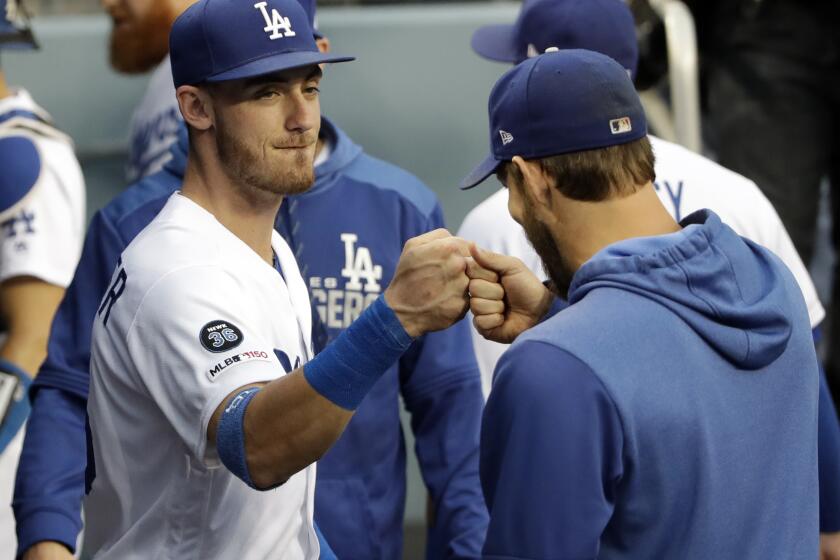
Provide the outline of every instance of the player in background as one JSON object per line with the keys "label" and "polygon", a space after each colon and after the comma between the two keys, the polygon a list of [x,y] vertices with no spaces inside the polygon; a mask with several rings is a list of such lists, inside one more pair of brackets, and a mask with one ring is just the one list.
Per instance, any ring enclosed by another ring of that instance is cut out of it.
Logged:
{"label": "player in background", "polygon": [[[56,128],[47,112],[37,105],[25,89],[10,86],[0,66],[0,187],[5,202],[12,193],[21,197],[14,206],[0,211],[0,319],[3,325],[0,340],[0,504],[0,559],[13,559],[16,547],[15,528],[11,502],[15,474],[24,436],[23,425],[30,411],[26,391],[46,354],[50,324],[65,290],[71,279],[80,254],[85,215],[85,189],[83,177],[70,138]],[[22,6],[18,0],[0,0],[0,52],[37,48]]]}
{"label": "player in background", "polygon": [[101,0],[102,5],[113,21],[109,44],[110,65],[118,72],[132,75],[152,72],[143,98],[132,116],[129,134],[129,156],[127,168],[127,181],[132,182],[160,170],[169,157],[169,148],[176,138],[179,125],[182,121],[175,97],[168,53],[169,49],[168,40],[170,28],[176,17],[196,0]]}
{"label": "player in background", "polygon": [[[469,323],[465,320],[446,330],[429,334],[417,340],[399,362],[393,365],[368,395],[336,445],[319,461],[316,494],[316,520],[340,559],[384,560],[401,557],[406,480],[406,450],[399,417],[399,396],[410,413],[417,457],[430,498],[426,553],[428,559],[479,558],[488,522],[478,479],[478,435],[483,401],[479,371],[472,352]],[[330,341],[340,334],[390,284],[402,247],[409,238],[445,226],[442,209],[434,193],[414,176],[393,165],[369,156],[330,119],[323,117],[312,190],[290,197],[281,207],[276,226],[292,247]],[[318,37],[321,50],[329,51],[329,39]]]}
{"label": "player in background", "polygon": [[537,324],[548,312],[554,295],[516,258],[472,251],[478,262],[500,273],[502,287],[475,280],[469,284],[475,321],[483,335],[512,344],[500,359],[482,423],[481,479],[491,519],[483,554],[488,558],[682,558],[817,558],[819,553],[819,511],[817,429],[819,371],[805,301],[791,272],[774,253],[736,234],[711,210],[696,211],[677,224],[654,191],[654,156],[647,138],[645,113],[626,70],[609,57],[592,51],[552,49],[520,64],[498,79],[489,100],[490,155],[462,182],[467,189],[495,172],[509,191],[509,210],[535,247],[558,294],[569,302],[568,307]]}
{"label": "player in background", "polygon": [[312,524],[315,476],[313,463],[333,444],[372,385],[419,335],[444,328],[463,317],[468,305],[466,244],[441,229],[408,241],[389,286],[339,337],[311,361],[309,298],[291,251],[272,227],[284,195],[305,191],[313,183],[313,162],[320,120],[318,94],[322,63],[349,60],[318,52],[305,12],[294,0],[281,0],[249,6],[235,0],[200,1],[177,19],[170,34],[173,74],[182,115],[190,128],[190,154],[183,186],[124,251],[98,312],[92,336],[90,416],[97,473],[89,499],[98,511],[112,510],[114,515],[92,519],[87,536],[97,557],[142,557],[159,549],[203,550],[206,557],[226,558],[244,553],[254,557],[317,558],[320,552]]}
{"label": "player in background", "polygon": [[[479,420],[482,403],[479,375],[472,352],[468,324],[464,321],[444,332],[430,334],[417,340],[407,354],[383,376],[362,404],[338,444],[319,462],[315,518],[340,558],[386,559],[400,556],[405,497],[406,453],[399,417],[399,394],[411,413],[419,462],[430,496],[432,509],[426,551],[429,558],[478,558],[487,520],[477,474]],[[87,397],[91,323],[121,250],[153,218],[184,178],[187,138],[183,133],[163,170],[134,185],[93,217],[76,279],[60,309],[52,332],[49,357],[33,393],[35,423],[31,422],[15,501],[23,550],[37,542],[51,540],[71,547],[81,526],[79,513],[84,487],[84,404]],[[336,337],[390,282],[402,246],[408,238],[443,226],[442,211],[434,194],[410,173],[369,156],[329,119],[323,118],[316,161],[314,186],[305,194],[292,197],[281,208],[276,226],[293,248],[329,337]],[[45,462],[60,445],[62,461]],[[317,33],[319,48],[328,49],[328,42]],[[304,4],[314,21],[314,2]]]}
{"label": "player in background", "polygon": [[[777,213],[769,201],[752,181],[678,145],[648,134],[656,158],[654,188],[664,206],[677,221],[697,210],[709,208],[738,233],[768,248],[780,257],[793,273],[803,293],[815,339],[820,336],[819,326],[825,315],[812,281]],[[524,2],[516,23],[489,26],[478,29],[472,37],[472,48],[482,57],[500,62],[517,63],[549,47],[590,49],[609,56],[621,64],[633,77],[637,66],[638,52],[634,23],[629,8],[621,0],[536,0]],[[495,252],[518,257],[540,278],[547,279],[540,259],[527,239],[524,230],[512,219],[508,210],[508,189],[500,189],[468,214],[459,231],[459,235]],[[827,391],[823,374],[821,381],[820,416],[820,445],[821,524],[823,549],[834,558],[840,558],[840,459],[840,429],[833,403]],[[489,393],[494,370],[501,355],[509,346],[484,339],[473,327],[473,338],[485,393]]]}

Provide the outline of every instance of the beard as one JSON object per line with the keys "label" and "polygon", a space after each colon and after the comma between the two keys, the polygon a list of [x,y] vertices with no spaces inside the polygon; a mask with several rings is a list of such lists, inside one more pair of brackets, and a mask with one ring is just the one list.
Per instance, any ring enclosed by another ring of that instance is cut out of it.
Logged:
{"label": "beard", "polygon": [[568,291],[576,270],[562,255],[558,249],[556,243],[547,226],[535,219],[531,205],[526,197],[524,205],[524,213],[522,221],[522,226],[529,242],[537,253],[542,262],[543,269],[548,277],[552,282],[558,295],[568,301]]}
{"label": "beard", "polygon": [[145,73],[161,62],[168,53],[169,45],[168,40],[170,28],[176,16],[167,2],[152,2],[148,13],[132,19],[119,12],[112,12],[112,18],[116,20],[131,20],[128,24],[120,25],[115,22],[110,36],[109,53],[110,63],[113,69],[120,73],[131,74]]}
{"label": "beard", "polygon": [[313,146],[312,149],[293,150],[290,158],[273,158],[269,160],[262,157],[259,149],[255,149],[230,131],[217,113],[216,140],[220,160],[229,177],[235,182],[246,186],[256,191],[278,195],[290,195],[299,194],[308,190],[314,182],[314,140],[309,134],[301,134],[284,140],[280,145],[295,146],[304,145]]}

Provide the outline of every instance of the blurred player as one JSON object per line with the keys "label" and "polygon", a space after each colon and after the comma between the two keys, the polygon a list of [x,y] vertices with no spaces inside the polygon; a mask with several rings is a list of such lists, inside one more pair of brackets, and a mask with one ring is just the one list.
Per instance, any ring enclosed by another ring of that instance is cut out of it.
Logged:
{"label": "blurred player", "polygon": [[[3,194],[3,207],[0,212],[0,312],[3,334],[0,342],[0,497],[0,559],[13,559],[16,546],[14,519],[10,505],[15,473],[23,439],[22,427],[30,409],[25,393],[46,354],[50,324],[66,287],[70,282],[80,253],[84,222],[84,181],[69,138],[55,128],[49,115],[33,101],[26,90],[10,87],[0,69],[0,189]],[[37,48],[18,0],[0,0],[0,51]]]}
{"label": "blurred player", "polygon": [[97,314],[92,338],[90,416],[97,473],[88,501],[97,512],[113,511],[91,519],[86,538],[99,558],[145,557],[160,550],[202,550],[205,557],[318,558],[319,550],[312,524],[315,476],[313,463],[333,444],[372,385],[419,335],[449,326],[466,312],[465,244],[440,229],[408,242],[387,291],[311,362],[309,299],[291,252],[272,227],[283,196],[307,190],[313,181],[313,162],[319,125],[318,64],[348,60],[318,52],[305,12],[292,0],[247,5],[234,1],[203,1],[188,9],[174,24],[171,35],[173,75],[182,115],[190,128],[190,156],[183,186],[125,250]]}
{"label": "blurred player", "polygon": [[111,32],[109,49],[111,66],[118,72],[129,74],[140,74],[153,70],[144,97],[132,116],[130,131],[129,156],[127,175],[130,182],[158,171],[169,157],[169,148],[176,138],[178,128],[182,120],[176,101],[168,53],[168,39],[171,26],[177,16],[196,0],[102,0],[102,5],[111,17],[113,26]]}
{"label": "blurred player", "polygon": [[500,360],[482,424],[481,479],[491,518],[483,554],[489,558],[818,558],[819,506],[817,452],[818,367],[805,302],[793,276],[775,254],[737,235],[710,210],[697,211],[677,224],[654,192],[654,156],[646,136],[646,118],[627,72],[611,58],[591,51],[567,50],[542,54],[511,69],[494,85],[489,104],[491,154],[462,182],[467,189],[495,172],[509,191],[509,211],[537,250],[557,293],[571,305],[537,325],[548,309],[553,296],[518,259],[473,252],[478,262],[500,273],[502,287],[476,281],[469,284],[476,325],[483,335],[512,344]]}
{"label": "blurred player", "polygon": [[[426,550],[428,558],[477,558],[484,538],[487,519],[478,479],[478,433],[482,400],[478,370],[472,353],[468,322],[462,322],[447,330],[419,338],[399,362],[390,368],[362,404],[342,437],[319,463],[316,493],[316,520],[341,558],[387,559],[400,556],[406,485],[406,452],[399,416],[399,395],[411,413],[418,460],[432,502]],[[284,202],[276,226],[294,251],[329,339],[335,338],[374,300],[392,279],[401,248],[409,238],[443,226],[443,214],[435,195],[415,177],[396,167],[369,156],[332,122],[322,117],[313,188]],[[185,171],[186,136],[172,147],[173,156],[162,172],[136,184],[94,216],[77,278],[56,319],[49,358],[35,390],[35,413],[20,472],[37,472],[17,493],[19,525],[25,544],[52,539],[71,546],[79,529],[79,505],[83,489],[84,454],[70,442],[83,440],[83,412],[87,391],[90,325],[120,251],[162,207],[167,195],[179,187]],[[59,445],[65,449],[61,460],[44,467],[45,455]],[[327,51],[330,43],[317,33],[319,47]],[[303,4],[314,20],[314,3]],[[378,436],[373,442],[368,435],[374,431]]]}

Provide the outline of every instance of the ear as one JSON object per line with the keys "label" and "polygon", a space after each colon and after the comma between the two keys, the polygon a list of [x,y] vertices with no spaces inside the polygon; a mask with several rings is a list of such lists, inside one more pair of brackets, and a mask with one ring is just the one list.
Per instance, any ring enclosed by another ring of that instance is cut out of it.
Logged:
{"label": "ear", "polygon": [[201,88],[189,85],[182,85],[176,91],[176,95],[181,113],[185,122],[195,129],[200,130],[208,130],[214,123],[214,118],[212,100],[208,92]]}
{"label": "ear", "polygon": [[543,206],[550,207],[552,197],[551,186],[547,179],[539,162],[535,160],[531,161],[525,160],[521,156],[516,156],[512,159],[512,163],[517,166],[523,179],[522,189],[527,197],[539,206]]}
{"label": "ear", "polygon": [[316,39],[316,43],[320,52],[326,54],[331,51],[331,44],[328,38],[324,37]]}

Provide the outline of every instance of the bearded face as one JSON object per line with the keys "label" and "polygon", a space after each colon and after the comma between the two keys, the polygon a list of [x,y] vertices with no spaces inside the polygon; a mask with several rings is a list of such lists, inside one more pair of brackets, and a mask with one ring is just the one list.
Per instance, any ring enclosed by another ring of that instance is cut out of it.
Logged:
{"label": "bearded face", "polygon": [[265,138],[259,138],[243,127],[231,124],[221,115],[217,113],[216,128],[216,142],[220,161],[232,181],[259,191],[280,195],[292,195],[304,192],[310,188],[314,181],[314,170],[313,165],[317,134],[314,130],[300,134],[288,134],[278,137],[272,134]]}
{"label": "bearded face", "polygon": [[178,14],[168,0],[111,0],[106,3],[107,10],[112,19],[113,25],[110,37],[110,64],[118,72],[129,74],[143,73],[149,71],[161,62],[168,53],[168,37],[171,26]]}
{"label": "bearded face", "polygon": [[524,185],[520,184],[518,180],[511,178],[506,181],[509,191],[509,209],[512,217],[522,226],[528,240],[540,258],[546,275],[552,280],[560,296],[567,300],[569,286],[576,270],[563,256],[557,248],[557,244],[548,227],[538,219],[535,204]]}

